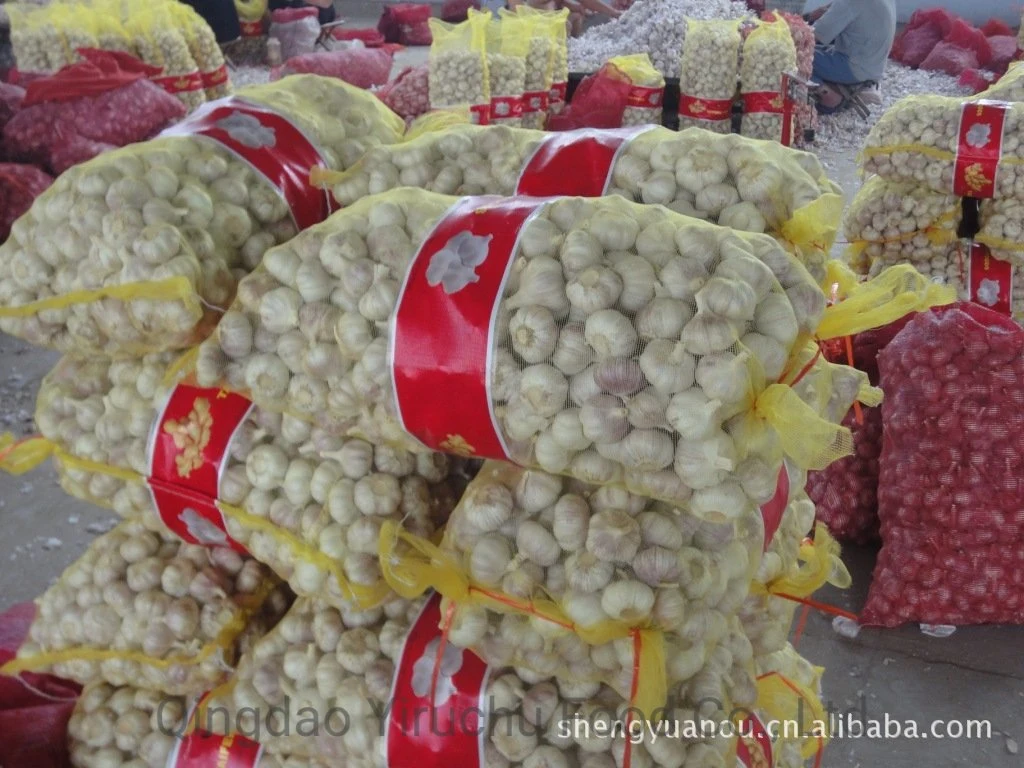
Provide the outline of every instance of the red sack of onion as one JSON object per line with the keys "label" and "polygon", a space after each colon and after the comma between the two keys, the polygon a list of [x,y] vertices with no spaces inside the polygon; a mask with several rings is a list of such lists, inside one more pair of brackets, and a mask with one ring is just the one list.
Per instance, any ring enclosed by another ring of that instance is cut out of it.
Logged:
{"label": "red sack of onion", "polygon": [[395,79],[379,90],[377,94],[384,104],[403,118],[414,118],[430,110],[428,77],[429,67],[426,63],[417,67],[404,69]]}
{"label": "red sack of onion", "polygon": [[1024,623],[1024,484],[1021,480],[1024,454],[1024,331],[1009,318],[975,304],[959,304],[916,316],[879,355],[881,381],[887,397],[883,410],[884,441],[880,464],[878,499],[883,545],[862,619],[865,624],[891,626],[913,621],[934,624]]}
{"label": "red sack of onion", "polygon": [[[123,146],[148,139],[185,114],[185,107],[179,100],[145,78],[142,74],[126,75],[119,73],[112,75],[87,61],[66,68],[52,77],[37,79],[28,84],[22,107],[3,128],[4,143],[10,158],[41,165],[59,174],[68,167],[67,161],[58,164],[53,157],[78,137],[87,142],[97,142],[105,148]],[[84,92],[77,91],[81,78],[89,78],[91,87]],[[98,153],[79,152],[75,159],[80,163]]]}
{"label": "red sack of onion", "polygon": [[42,170],[32,165],[12,163],[0,163],[0,243],[4,242],[9,235],[12,224],[29,209],[34,199],[52,183],[53,179]]}
{"label": "red sack of onion", "polygon": [[[835,462],[825,469],[808,473],[807,492],[816,507],[816,515],[839,541],[857,544],[865,544],[878,540],[877,490],[879,469],[878,459],[882,449],[882,419],[880,407],[860,407],[861,417],[852,409],[841,423],[850,428],[854,442],[854,453]],[[853,362],[858,369],[867,373],[872,385],[879,385],[877,355],[914,316],[908,315],[884,327],[859,334],[852,340]],[[833,362],[845,362],[845,352]]]}
{"label": "red sack of onion", "polygon": [[282,75],[297,74],[311,74],[337,78],[357,87],[368,88],[381,85],[387,82],[392,66],[393,53],[390,49],[358,47],[340,50],[317,52],[294,57],[286,61],[282,69]]}

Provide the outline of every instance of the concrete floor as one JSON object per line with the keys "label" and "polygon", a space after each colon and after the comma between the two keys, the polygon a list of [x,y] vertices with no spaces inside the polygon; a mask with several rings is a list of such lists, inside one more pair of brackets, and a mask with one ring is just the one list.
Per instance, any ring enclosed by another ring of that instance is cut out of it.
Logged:
{"label": "concrete floor", "polygon": [[[925,636],[915,626],[894,630],[863,630],[852,640],[834,633],[829,617],[812,611],[798,650],[814,663],[827,667],[824,683],[825,702],[840,712],[854,709],[871,719],[914,720],[926,731],[934,720],[990,720],[992,737],[984,739],[836,739],[827,748],[822,765],[826,768],[959,768],[1018,768],[1024,764],[1018,745],[1024,741],[1024,627],[963,628],[943,639]],[[0,608],[38,596],[95,536],[116,523],[112,513],[66,496],[58,486],[52,468],[48,465],[17,478],[0,473]],[[32,431],[31,416],[39,382],[58,357],[0,334],[0,430],[23,435]],[[849,548],[844,555],[854,577],[854,587],[844,592],[827,590],[815,597],[857,613],[864,602],[875,556],[871,549]],[[833,176],[851,197],[858,185],[853,155],[825,158]],[[362,10],[338,5],[352,26],[373,26],[377,19]],[[400,51],[395,58],[395,70],[425,61],[426,49]]]}

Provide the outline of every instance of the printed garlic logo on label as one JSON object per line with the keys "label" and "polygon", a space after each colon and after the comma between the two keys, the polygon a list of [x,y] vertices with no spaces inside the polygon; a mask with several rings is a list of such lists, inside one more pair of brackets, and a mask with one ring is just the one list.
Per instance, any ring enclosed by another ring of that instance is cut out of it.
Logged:
{"label": "printed garlic logo on label", "polygon": [[234,112],[229,116],[216,121],[216,127],[224,131],[235,141],[249,148],[256,149],[267,147],[273,147],[277,144],[275,130],[264,125],[253,115]]}
{"label": "printed garlic logo on label", "polygon": [[1000,300],[1000,286],[998,281],[991,279],[983,279],[980,283],[977,292],[977,299],[981,304],[991,307],[995,306]]}
{"label": "printed garlic logo on label", "polygon": [[227,544],[227,535],[214,524],[202,516],[194,509],[187,506],[179,515],[179,519],[186,528],[189,534],[203,545],[221,546]]}
{"label": "printed garlic logo on label", "polygon": [[432,256],[426,272],[427,284],[433,288],[441,284],[446,294],[450,295],[459,292],[468,285],[480,280],[475,270],[486,260],[493,235],[481,236],[462,231],[452,237],[445,245]]}
{"label": "printed garlic logo on label", "polygon": [[[463,650],[446,643],[440,664],[433,702],[433,707],[439,707],[446,703],[456,691],[452,678],[463,666]],[[435,638],[427,644],[422,656],[414,663],[412,679],[412,688],[415,695],[420,698],[426,698],[429,694],[441,638]]]}
{"label": "printed garlic logo on label", "polygon": [[965,138],[968,146],[975,148],[982,148],[988,145],[992,136],[992,126],[987,124],[974,124],[968,131]]}

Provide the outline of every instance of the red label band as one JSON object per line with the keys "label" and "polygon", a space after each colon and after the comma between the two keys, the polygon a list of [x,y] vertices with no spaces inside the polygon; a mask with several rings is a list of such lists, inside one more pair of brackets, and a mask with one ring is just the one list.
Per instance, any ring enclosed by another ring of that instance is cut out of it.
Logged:
{"label": "red label band", "polygon": [[1005,315],[1012,316],[1013,264],[993,257],[988,247],[978,242],[971,245],[968,272],[969,300]]}
{"label": "red label band", "polygon": [[203,731],[195,730],[181,738],[167,764],[167,768],[257,768],[263,750],[263,746],[238,734],[225,736],[213,734]]}
{"label": "red label band", "polygon": [[680,93],[679,116],[698,120],[719,121],[730,119],[732,110],[732,99],[726,99],[717,100],[696,98]]}
{"label": "red label band", "polygon": [[520,118],[523,113],[523,96],[499,96],[491,98],[490,109],[490,120]]}
{"label": "red label band", "polygon": [[764,552],[768,550],[780,526],[784,514],[788,506],[790,494],[790,478],[788,469],[784,461],[779,475],[775,493],[772,498],[760,507],[764,528]]}
{"label": "red label band", "polygon": [[474,124],[484,126],[489,124],[491,108],[490,104],[483,104],[479,105],[470,105],[470,112],[471,122]]}
{"label": "red label band", "polygon": [[1006,103],[983,100],[965,103],[962,107],[958,135],[958,142],[954,168],[953,191],[956,196],[985,199],[995,197],[997,175],[1002,153],[1006,115],[1010,105]]}
{"label": "red label band", "polygon": [[200,73],[197,71],[183,75],[159,76],[148,78],[155,84],[159,86],[167,92],[173,94],[202,90],[203,86],[202,78]]}
{"label": "red label band", "polygon": [[752,714],[741,722],[739,729],[741,734],[737,743],[737,768],[771,768],[774,764],[772,739],[760,717],[756,714]]}
{"label": "red label band", "polygon": [[[522,226],[544,201],[471,196],[456,203],[436,226],[419,249],[405,278],[393,318],[390,361],[398,418],[404,429],[431,449],[468,456],[509,460],[508,451],[497,426],[490,395],[490,364],[495,319]],[[436,392],[446,393],[439,401]]]}
{"label": "red label band", "polygon": [[331,211],[328,193],[307,183],[312,167],[328,165],[319,151],[304,133],[283,116],[267,108],[248,103],[234,95],[203,105],[182,121],[162,132],[160,136],[203,136],[220,144],[248,163],[274,186],[288,205],[298,229],[305,229],[326,219]]}
{"label": "red label band", "polygon": [[259,37],[264,35],[262,19],[255,21],[241,21],[241,37]]}
{"label": "red label band", "polygon": [[201,78],[203,86],[208,89],[228,82],[228,75],[226,65],[222,65],[215,70],[201,73]]}
{"label": "red label band", "polygon": [[234,435],[253,407],[252,402],[241,395],[214,388],[202,388],[182,384],[175,387],[155,424],[149,447],[149,484],[155,507],[166,526],[186,542],[211,546],[230,546],[241,551],[246,551],[228,535],[222,513],[216,505],[223,462]]}
{"label": "red label band", "polygon": [[565,103],[567,95],[568,82],[561,82],[553,84],[549,92],[549,106]]}
{"label": "red label band", "polygon": [[629,91],[627,98],[627,106],[642,108],[657,108],[663,105],[664,87],[649,87],[633,86]]}
{"label": "red label band", "polygon": [[787,101],[782,93],[772,92],[752,92],[742,94],[742,102],[744,114],[784,114]]}
{"label": "red label band", "polygon": [[386,765],[393,766],[428,768],[482,768],[481,737],[485,731],[485,695],[489,668],[473,653],[445,643],[442,647],[440,596],[435,594],[429,598],[406,639],[396,670],[386,737]]}
{"label": "red label band", "polygon": [[616,129],[584,129],[550,134],[525,161],[516,189],[516,194],[536,197],[567,196],[598,197],[605,195],[613,166],[620,152],[630,140],[649,130],[654,126],[636,126]]}
{"label": "red label band", "polygon": [[525,114],[546,111],[549,103],[549,91],[536,91],[534,92],[525,92],[523,98],[523,113]]}

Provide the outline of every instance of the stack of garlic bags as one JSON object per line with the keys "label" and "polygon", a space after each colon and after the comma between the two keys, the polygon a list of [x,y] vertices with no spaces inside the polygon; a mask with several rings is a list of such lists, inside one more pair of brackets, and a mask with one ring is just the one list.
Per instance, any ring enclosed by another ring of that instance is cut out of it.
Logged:
{"label": "stack of garlic bags", "polygon": [[1016,126],[1024,117],[1024,105],[1019,101],[1024,70],[1016,66],[988,91],[970,99],[931,96],[906,98],[892,107],[873,128],[867,140],[862,171],[878,175],[861,189],[843,223],[851,246],[850,262],[861,274],[874,274],[894,263],[911,263],[929,277],[953,285],[961,296],[1024,320],[1024,287],[1014,274],[1024,261],[1024,187],[1017,172],[1022,154]]}
{"label": "stack of garlic bags", "polygon": [[[238,281],[262,260],[263,253],[328,213],[324,194],[300,182],[315,164],[344,169],[375,144],[401,140],[403,124],[371,95],[331,78],[303,76],[251,88],[217,103],[157,139],[109,153],[69,170],[15,223],[11,237],[0,249],[0,325],[5,331],[65,354],[42,387],[36,421],[45,436],[16,443],[10,435],[0,435],[0,467],[19,473],[54,453],[65,489],[115,510],[126,520],[101,538],[42,595],[27,641],[3,673],[42,669],[86,684],[137,685],[159,696],[196,696],[224,681],[240,654],[283,615],[293,598],[282,578],[329,596],[326,568],[311,565],[296,553],[319,552],[316,538],[344,542],[346,530],[335,523],[355,518],[352,500],[370,497],[379,513],[392,503],[426,536],[434,529],[432,501],[446,497],[427,483],[445,480],[448,462],[420,461],[421,475],[408,470],[380,479],[371,470],[399,456],[363,449],[349,440],[320,446],[340,454],[339,462],[303,462],[316,435],[287,428],[278,414],[262,415],[237,395],[172,386],[171,364],[208,333],[235,294]],[[237,526],[228,534],[218,507],[217,469],[228,450],[236,458],[224,482],[233,489],[232,503],[262,492],[266,505],[247,508],[308,536],[259,535]],[[353,572],[344,584],[375,580],[375,555],[360,572],[356,552],[335,567]],[[239,490],[248,458],[263,489]],[[312,499],[334,489],[330,510]],[[314,561],[335,566],[326,554]]]}
{"label": "stack of garlic bags", "polygon": [[[580,760],[599,749],[620,764],[718,765],[737,747],[729,739],[681,739],[627,747],[624,739],[561,735],[552,716],[561,701],[586,714],[601,706],[658,705],[658,686],[677,703],[682,720],[704,698],[747,707],[758,704],[755,653],[743,621],[758,638],[758,653],[773,654],[785,637],[786,612],[768,608],[770,585],[752,594],[751,579],[791,577],[813,517],[802,494],[803,470],[782,473],[784,452],[802,467],[820,466],[842,451],[843,431],[835,426],[864,383],[845,369],[818,360],[809,366],[809,391],[792,387],[802,364],[788,371],[825,315],[825,298],[806,269],[769,236],[736,232],[656,207],[607,198],[460,201],[423,190],[401,189],[344,201],[342,211],[266,254],[261,269],[241,282],[238,298],[194,361],[197,382],[244,392],[260,407],[375,444],[473,453],[481,423],[449,422],[411,437],[412,402],[399,392],[404,353],[400,295],[411,296],[413,276],[453,300],[475,291],[508,266],[509,283],[486,300],[492,331],[473,334],[463,320],[436,310],[416,345],[432,352],[412,365],[435,371],[448,339],[484,339],[477,359],[494,361],[489,371],[466,371],[490,380],[486,408],[512,459],[546,471],[488,463],[451,516],[441,545],[386,518],[378,528],[381,573],[395,592],[376,608],[310,594],[242,664],[238,678],[213,696],[240,711],[284,702],[321,711],[337,705],[356,715],[349,732],[334,739],[267,739],[267,749],[333,762],[360,754],[383,766],[380,704],[400,696],[389,688],[409,665],[412,693],[423,699],[432,677],[447,680],[471,657],[458,648],[473,648],[492,668],[490,693],[513,707],[513,714],[490,721],[483,749],[499,764]],[[445,420],[475,409],[467,397],[435,394],[417,398]],[[521,735],[522,698],[542,706],[543,735]],[[455,141],[478,135],[516,136],[506,129],[470,129],[447,133]],[[460,583],[500,598],[460,599]],[[301,331],[310,317],[331,334],[323,339]],[[322,366],[311,369],[327,338],[337,342]],[[778,495],[771,524],[763,522],[760,508]],[[800,422],[799,435],[785,426],[784,411]],[[544,616],[521,608],[539,605],[548,595]],[[439,659],[442,616],[450,618]],[[421,597],[432,586],[446,599]]]}

